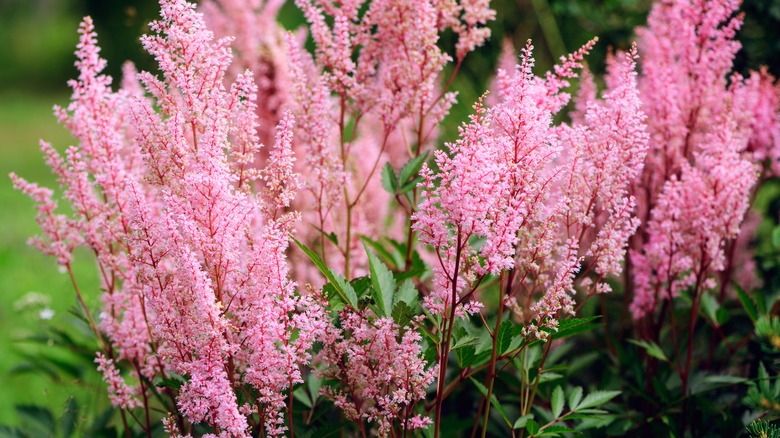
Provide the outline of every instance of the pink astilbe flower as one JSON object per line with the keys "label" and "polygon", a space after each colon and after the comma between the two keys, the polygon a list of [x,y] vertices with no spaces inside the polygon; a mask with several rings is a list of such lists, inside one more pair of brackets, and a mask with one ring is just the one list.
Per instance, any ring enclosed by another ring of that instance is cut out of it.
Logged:
{"label": "pink astilbe flower", "polygon": [[[569,126],[552,127],[552,115],[566,104],[569,96],[561,91],[573,74],[589,45],[562,61],[553,74],[538,79],[532,72],[531,44],[523,52],[522,62],[514,73],[499,71],[497,84],[500,100],[488,110],[478,104],[470,122],[461,128],[461,139],[447,146],[449,153],[437,152],[438,176],[426,169],[422,203],[414,219],[421,242],[436,248],[441,263],[434,268],[434,289],[425,299],[431,313],[455,316],[479,306],[472,300],[474,290],[484,276],[513,270],[515,278],[502,300],[515,296],[522,304],[524,322],[555,327],[558,314],[573,312],[572,292],[584,257],[598,276],[589,293],[606,291],[603,277],[620,273],[622,256],[629,238],[637,224],[633,216],[633,200],[628,193],[629,184],[640,174],[647,141],[635,78],[635,51],[625,55],[615,74],[615,85],[604,94],[603,99],[588,102],[581,123]],[[472,240],[484,239],[477,248],[472,245]],[[470,302],[469,307],[460,310],[457,306]]]}
{"label": "pink astilbe flower", "polygon": [[[109,77],[99,75],[106,62],[99,58],[95,35],[89,18],[82,24],[78,56],[79,79],[70,83],[74,90],[71,106],[56,113],[79,141],[62,156],[45,144],[46,157],[75,213],[70,217],[56,214],[52,193],[12,175],[16,185],[39,203],[39,219],[45,235],[41,248],[68,266],[73,248],[82,242],[96,253],[104,291],[100,326],[105,351],[97,357],[116,406],[126,409],[137,407],[140,399],[127,397],[137,393],[146,404],[150,391],[145,382],[177,372],[186,378],[175,400],[178,409],[171,418],[212,425],[220,436],[249,436],[248,415],[259,415],[261,424],[271,436],[285,433],[286,400],[292,386],[303,381],[300,368],[311,360],[309,350],[327,326],[319,300],[295,292],[295,283],[290,280],[286,257],[288,236],[299,216],[289,208],[300,185],[293,170],[295,159],[292,151],[293,115],[281,115],[266,167],[254,168],[252,156],[260,150],[256,105],[257,89],[249,73],[241,73],[227,89],[224,80],[232,59],[228,39],[215,40],[193,5],[181,0],[162,0],[162,18],[150,26],[155,33],[142,39],[145,49],[158,60],[162,78],[127,67],[123,90],[112,92]],[[139,377],[135,388],[123,386],[116,366],[125,361]],[[242,405],[235,395],[249,387],[254,395]]]}
{"label": "pink astilbe flower", "polygon": [[[262,144],[270,144],[273,140],[272,126],[276,126],[281,120],[290,103],[289,57],[284,39],[285,32],[276,20],[279,9],[284,4],[284,0],[210,0],[202,2],[200,7],[209,28],[218,37],[234,37],[232,44],[234,59],[227,72],[228,81],[233,81],[246,71],[250,71],[257,88],[256,110],[259,126],[257,133]],[[260,150],[262,164],[266,161],[265,150]]]}
{"label": "pink astilbe flower", "polygon": [[632,260],[635,266],[637,293],[631,308],[633,315],[638,316],[654,311],[657,300],[668,299],[693,286],[711,288],[713,279],[709,275],[724,268],[724,246],[727,240],[735,238],[744,215],[749,205],[749,195],[757,176],[755,165],[733,153],[724,153],[716,156],[703,155],[699,156],[695,167],[686,165],[679,180],[674,178],[667,183],[647,227],[650,238],[642,253],[632,253]]}
{"label": "pink astilbe flower", "polygon": [[329,1],[299,0],[298,4],[307,19],[315,46],[313,60],[290,37],[293,110],[300,123],[296,134],[297,150],[305,151],[305,164],[301,171],[308,191],[300,204],[317,208],[302,209],[304,227],[298,233],[304,242],[317,249],[328,263],[351,277],[365,272],[366,259],[357,236],[361,235],[376,238],[385,219],[379,217],[393,198],[374,184],[379,170],[388,160],[396,167],[423,153],[435,140],[436,126],[447,113],[455,97],[440,86],[442,70],[452,58],[438,47],[439,34],[449,28],[459,35],[455,58],[459,64],[467,53],[483,43],[490,33],[484,24],[495,16],[485,1],[421,1],[356,0],[334,3]]}
{"label": "pink astilbe flower", "polygon": [[323,377],[337,379],[341,388],[325,387],[322,393],[334,402],[351,421],[361,424],[365,421],[376,423],[379,436],[388,436],[396,422],[403,430],[424,429],[431,423],[430,419],[420,415],[413,415],[415,404],[425,399],[426,389],[434,379],[437,371],[436,366],[426,369],[426,361],[421,357],[420,334],[413,330],[403,330],[390,318],[378,318],[372,322],[366,315],[350,310],[341,311],[341,328],[330,327],[324,339],[324,347],[317,358],[323,365],[321,372]]}
{"label": "pink astilbe flower", "polygon": [[[714,274],[734,264],[724,260],[724,250],[737,235],[757,180],[757,165],[776,161],[780,154],[777,135],[780,130],[780,95],[772,77],[765,72],[751,74],[747,79],[731,73],[734,57],[740,46],[734,37],[742,22],[742,15],[735,15],[740,2],[735,0],[676,0],[656,4],[648,19],[648,27],[638,30],[643,58],[640,88],[643,107],[648,115],[650,145],[645,172],[633,191],[637,198],[639,216],[643,221],[642,230],[632,242],[632,262],[635,266],[633,312],[635,319],[654,313],[656,304],[677,295],[682,290],[693,288],[694,297],[703,289],[715,287]],[[765,172],[771,171],[771,166],[764,166]]]}
{"label": "pink astilbe flower", "polygon": [[117,369],[113,361],[99,352],[95,361],[98,365],[97,369],[102,375],[108,387],[108,392],[109,398],[113,406],[123,409],[131,409],[142,406],[138,397],[126,383]]}

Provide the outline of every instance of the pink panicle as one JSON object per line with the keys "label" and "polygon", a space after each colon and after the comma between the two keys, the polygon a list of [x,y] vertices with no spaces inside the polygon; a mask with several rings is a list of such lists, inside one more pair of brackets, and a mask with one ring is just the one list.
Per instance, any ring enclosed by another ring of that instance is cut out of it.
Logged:
{"label": "pink panicle", "polygon": [[133,394],[133,390],[127,385],[117,369],[113,361],[99,352],[94,362],[98,364],[97,370],[101,373],[108,387],[109,398],[113,406],[123,409],[131,409],[142,406],[136,394]]}
{"label": "pink panicle", "polygon": [[647,113],[650,145],[644,174],[633,190],[642,224],[632,243],[631,260],[635,266],[633,314],[638,318],[655,312],[657,303],[677,295],[680,291],[692,288],[694,296],[706,287],[716,287],[715,273],[733,267],[733,250],[726,256],[723,251],[737,235],[754,190],[758,167],[762,168],[765,175],[773,172],[771,163],[779,156],[780,94],[773,78],[764,71],[751,73],[748,79],[731,73],[734,57],[740,46],[734,37],[742,22],[738,0],[676,0],[657,3],[650,14],[647,28],[638,29],[640,51],[644,54],[639,85],[643,107]]}
{"label": "pink panicle", "polygon": [[350,311],[342,311],[341,316],[341,329],[330,326],[324,340],[324,347],[317,359],[324,366],[321,370],[323,377],[337,379],[341,385],[340,389],[329,387],[323,388],[323,394],[334,402],[350,420],[356,422],[367,421],[377,423],[379,436],[387,436],[396,423],[406,430],[426,429],[432,420],[422,415],[411,415],[416,404],[425,399],[426,389],[433,381],[438,369],[434,366],[426,370],[426,361],[422,358],[421,335],[412,329],[401,330],[391,318],[379,318],[371,322],[367,316]]}
{"label": "pink panicle", "polygon": [[[484,276],[512,270],[517,279],[502,299],[516,298],[528,304],[533,296],[542,296],[536,304],[527,306],[520,316],[526,324],[537,318],[537,324],[555,327],[558,315],[572,312],[575,280],[584,258],[589,260],[597,279],[589,293],[608,291],[603,277],[620,273],[622,257],[627,241],[637,224],[633,214],[633,201],[628,192],[630,184],[641,172],[647,141],[636,83],[635,51],[625,55],[624,60],[617,68],[615,86],[607,90],[601,100],[594,99],[586,103],[581,122],[571,126],[552,126],[553,114],[569,99],[562,91],[592,43],[562,61],[562,65],[543,79],[533,75],[532,47],[529,42],[514,72],[499,71],[496,83],[499,99],[488,110],[478,103],[469,123],[460,128],[461,136],[455,143],[447,145],[448,153],[437,152],[438,176],[424,168],[423,195],[419,210],[412,218],[421,242],[430,245],[437,251],[440,264],[434,267],[434,289],[425,299],[431,313],[461,315],[465,310],[454,307],[468,302],[471,310],[478,308],[472,293]],[[478,249],[471,246],[472,240],[485,239]],[[528,328],[543,337],[532,323]]]}
{"label": "pink panicle", "polygon": [[[252,82],[257,88],[256,108],[259,142],[266,145],[272,144],[274,139],[272,127],[277,125],[283,118],[290,105],[290,87],[289,58],[284,38],[285,32],[276,20],[278,12],[284,2],[283,0],[208,0],[201,3],[199,7],[209,28],[219,38],[230,37],[234,38],[232,45],[234,59],[227,71],[227,79],[232,82],[248,71]],[[265,163],[268,159],[266,151],[261,149],[258,159],[261,164]]]}
{"label": "pink panicle", "polygon": [[[275,145],[269,149],[267,165],[259,169],[250,164],[260,148],[256,105],[257,91],[250,74],[237,74],[234,81],[226,80],[232,59],[227,39],[216,40],[193,5],[181,0],[162,0],[162,18],[150,25],[155,33],[142,39],[144,47],[157,59],[163,77],[126,67],[123,88],[115,92],[109,88],[110,78],[100,75],[103,65],[89,18],[82,24],[78,56],[79,79],[71,82],[73,97],[68,109],[57,109],[58,117],[79,141],[61,157],[50,145],[42,144],[48,161],[73,209],[72,216],[57,215],[53,193],[12,175],[15,185],[39,203],[39,218],[44,234],[38,245],[67,265],[76,245],[85,244],[96,254],[104,290],[100,326],[107,343],[98,360],[115,404],[125,409],[139,406],[141,395],[150,396],[146,382],[178,372],[187,378],[177,397],[178,414],[193,423],[205,422],[221,431],[221,436],[248,436],[248,415],[261,414],[267,434],[284,434],[286,395],[294,384],[302,382],[301,367],[309,363],[311,346],[324,333],[326,316],[318,299],[296,293],[287,265],[288,235],[299,215],[289,209],[298,188],[292,137],[295,127],[293,115],[280,115]],[[253,406],[239,402],[234,389],[248,385],[260,394]],[[120,365],[133,369],[140,381],[129,388],[117,372]]]}
{"label": "pink panicle", "polygon": [[366,260],[358,235],[377,238],[388,220],[384,215],[394,198],[377,185],[382,167],[389,161],[397,169],[435,143],[436,128],[454,102],[454,94],[448,92],[449,82],[442,87],[442,71],[453,58],[439,48],[438,43],[440,33],[450,28],[459,36],[455,56],[459,64],[467,53],[483,43],[490,33],[485,24],[495,16],[484,0],[470,1],[354,0],[335,3],[322,0],[297,0],[308,22],[315,47],[313,59],[301,50],[298,43],[289,38],[290,49],[293,110],[300,125],[296,134],[296,150],[303,152],[306,162],[300,169],[307,196],[301,199],[302,225],[298,232],[303,242],[319,251],[328,264],[351,277],[365,273]]}

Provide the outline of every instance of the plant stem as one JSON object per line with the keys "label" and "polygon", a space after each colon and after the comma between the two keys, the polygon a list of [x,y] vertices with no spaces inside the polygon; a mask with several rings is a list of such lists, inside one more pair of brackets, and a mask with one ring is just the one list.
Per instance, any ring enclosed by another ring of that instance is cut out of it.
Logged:
{"label": "plant stem", "polygon": [[[481,437],[485,438],[486,436],[493,392],[493,386],[496,374],[495,369],[498,354],[497,347],[498,338],[504,309],[504,291],[509,290],[512,280],[512,271],[507,275],[502,271],[499,292],[499,298],[497,318],[494,330],[492,334],[492,349],[490,363],[487,372],[486,380],[487,394],[485,401],[485,406],[483,418],[483,424]],[[506,286],[504,286],[505,282],[506,279]]]}

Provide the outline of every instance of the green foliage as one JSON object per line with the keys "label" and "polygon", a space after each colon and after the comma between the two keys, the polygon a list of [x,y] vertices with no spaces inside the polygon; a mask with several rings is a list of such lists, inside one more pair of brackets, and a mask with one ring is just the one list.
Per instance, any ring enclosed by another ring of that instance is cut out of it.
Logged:
{"label": "green foliage", "polygon": [[780,429],[775,425],[763,420],[755,420],[748,425],[746,429],[747,429],[750,438],[780,438]]}

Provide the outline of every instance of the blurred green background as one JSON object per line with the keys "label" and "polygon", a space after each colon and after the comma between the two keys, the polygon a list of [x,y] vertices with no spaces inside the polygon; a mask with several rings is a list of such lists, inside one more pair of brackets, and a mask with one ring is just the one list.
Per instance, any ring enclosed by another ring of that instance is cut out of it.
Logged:
{"label": "blurred green background", "polygon": [[[150,58],[143,54],[137,38],[147,30],[146,23],[157,15],[157,2],[149,0],[0,0],[0,401],[0,425],[21,421],[13,405],[34,403],[60,413],[69,394],[76,394],[81,404],[94,413],[106,404],[105,398],[93,388],[100,381],[95,373],[58,372],[56,363],[66,367],[68,360],[53,350],[51,342],[31,342],[25,339],[45,331],[49,324],[71,324],[74,319],[67,311],[76,303],[72,287],[67,276],[59,272],[53,260],[38,253],[26,245],[27,238],[37,232],[34,207],[27,198],[13,190],[6,175],[13,171],[30,180],[53,186],[55,182],[43,163],[37,146],[39,139],[45,139],[61,150],[72,142],[67,132],[57,125],[51,110],[53,104],[67,105],[68,95],[66,81],[76,75],[72,54],[77,41],[76,29],[82,16],[90,15],[94,18],[104,56],[109,60],[108,73],[118,79],[123,60],[130,59],[143,69],[153,69]],[[491,25],[494,37],[485,48],[470,56],[455,86],[460,92],[460,102],[449,125],[454,128],[486,86],[493,73],[502,38],[511,38],[518,47],[531,37],[536,47],[537,68],[541,71],[548,68],[553,60],[598,35],[601,41],[588,61],[595,72],[603,70],[603,60],[608,48],[626,48],[631,44],[633,28],[644,23],[651,0],[501,0],[492,2],[498,17]],[[737,67],[741,71],[767,64],[776,76],[780,71],[780,0],[747,0],[743,6],[747,19],[740,35],[744,47],[738,58]],[[75,269],[90,306],[96,310],[99,288],[89,254],[80,254]],[[282,20],[286,27],[295,27],[303,21],[290,0],[283,10]],[[36,364],[27,359],[34,354],[50,354],[52,363]],[[445,35],[442,45],[451,47],[452,39]]]}

